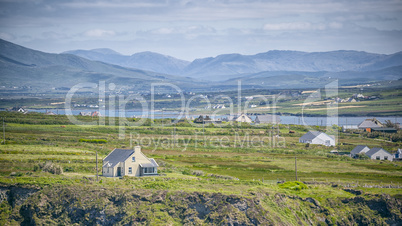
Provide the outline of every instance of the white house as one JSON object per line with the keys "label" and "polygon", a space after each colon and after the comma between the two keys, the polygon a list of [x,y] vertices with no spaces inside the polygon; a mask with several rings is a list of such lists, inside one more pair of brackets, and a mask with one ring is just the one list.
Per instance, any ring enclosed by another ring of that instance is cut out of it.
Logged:
{"label": "white house", "polygon": [[382,148],[373,148],[366,152],[366,155],[370,157],[370,159],[382,160],[386,160],[393,161],[393,155],[392,155],[388,152]]}
{"label": "white house", "polygon": [[279,115],[275,115],[267,114],[265,115],[257,115],[254,121],[255,121],[256,124],[280,124],[280,117]]}
{"label": "white house", "polygon": [[300,143],[319,144],[327,146],[335,146],[335,138],[334,136],[330,136],[325,133],[317,131],[310,131],[306,133],[306,134],[299,138],[299,143]]}
{"label": "white house", "polygon": [[114,149],[103,161],[103,166],[102,168],[103,176],[110,177],[133,176],[146,176],[157,175],[157,169],[158,165],[154,159],[146,157],[141,151],[141,146],[137,146],[133,149]]}

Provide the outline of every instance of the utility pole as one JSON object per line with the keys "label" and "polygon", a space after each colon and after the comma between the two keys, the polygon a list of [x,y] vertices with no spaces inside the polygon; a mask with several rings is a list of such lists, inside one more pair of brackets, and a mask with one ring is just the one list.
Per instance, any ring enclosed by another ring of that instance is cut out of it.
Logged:
{"label": "utility pole", "polygon": [[164,121],[164,108],[162,108],[162,128],[164,127],[164,123],[163,125]]}
{"label": "utility pole", "polygon": [[6,144],[5,133],[5,117],[3,117],[3,144],[5,145]]}
{"label": "utility pole", "polygon": [[297,170],[297,158],[295,154],[295,173],[296,181],[298,181]]}
{"label": "utility pole", "polygon": [[96,180],[98,183],[98,152],[96,149]]}

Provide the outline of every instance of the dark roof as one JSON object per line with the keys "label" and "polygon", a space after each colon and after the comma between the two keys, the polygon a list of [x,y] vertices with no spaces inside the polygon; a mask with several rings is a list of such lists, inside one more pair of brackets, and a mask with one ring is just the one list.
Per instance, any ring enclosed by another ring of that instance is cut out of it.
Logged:
{"label": "dark roof", "polygon": [[318,136],[321,132],[317,131],[310,131],[308,132],[304,135],[301,137],[300,138],[300,139],[305,140],[312,140]]}
{"label": "dark roof", "polygon": [[387,132],[389,133],[393,132],[397,132],[397,129],[393,128],[389,128],[380,127],[376,128],[372,128],[373,131]]}
{"label": "dark roof", "polygon": [[103,161],[104,165],[107,164],[111,164],[107,166],[109,167],[113,167],[120,162],[122,162],[124,161],[134,153],[134,150],[130,149],[114,149]]}
{"label": "dark roof", "polygon": [[361,122],[358,126],[359,129],[372,128],[376,128],[381,127],[383,126],[381,122],[375,118],[372,119],[365,119],[362,123]]}
{"label": "dark roof", "polygon": [[386,153],[390,155],[392,155],[385,150],[386,149],[380,148],[373,148],[371,149],[369,150],[371,151],[366,152],[366,155],[371,157],[371,156],[381,150],[382,150]]}
{"label": "dark roof", "polygon": [[355,147],[350,153],[350,154],[355,155],[362,152],[363,150],[367,148],[369,150],[370,150],[367,146],[363,145],[359,145]]}
{"label": "dark roof", "polygon": [[276,123],[280,123],[280,117],[277,115],[272,115],[268,114],[266,115],[257,115],[255,121],[261,123],[271,123],[275,122]]}

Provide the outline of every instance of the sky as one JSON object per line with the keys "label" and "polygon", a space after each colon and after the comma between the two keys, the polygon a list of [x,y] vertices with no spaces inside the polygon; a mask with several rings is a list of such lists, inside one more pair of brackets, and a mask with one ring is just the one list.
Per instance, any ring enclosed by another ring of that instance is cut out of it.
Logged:
{"label": "sky", "polygon": [[0,38],[26,47],[46,52],[59,53],[70,50],[83,49],[109,48],[125,55],[130,55],[138,52],[151,51],[190,61],[198,58],[213,57],[222,54],[237,53],[249,55],[274,50],[293,50],[311,52],[342,50],[355,50],[376,53],[391,54],[402,50],[402,0],[305,0],[301,1],[273,0],[131,0],[0,0]]}

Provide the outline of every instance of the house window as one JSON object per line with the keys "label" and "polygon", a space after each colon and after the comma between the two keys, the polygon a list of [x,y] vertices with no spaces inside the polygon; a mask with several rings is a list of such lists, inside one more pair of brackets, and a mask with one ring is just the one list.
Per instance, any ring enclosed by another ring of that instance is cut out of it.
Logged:
{"label": "house window", "polygon": [[380,160],[380,156],[376,156],[376,160]]}
{"label": "house window", "polygon": [[155,172],[155,168],[151,167],[145,167],[143,170],[144,174],[150,174]]}
{"label": "house window", "polygon": [[384,156],[384,160],[388,160],[388,156]]}
{"label": "house window", "polygon": [[132,167],[129,167],[128,170],[128,174],[132,174]]}
{"label": "house window", "polygon": [[109,173],[109,167],[107,167],[107,173]]}
{"label": "house window", "polygon": [[135,157],[132,157],[132,162],[135,162]]}

